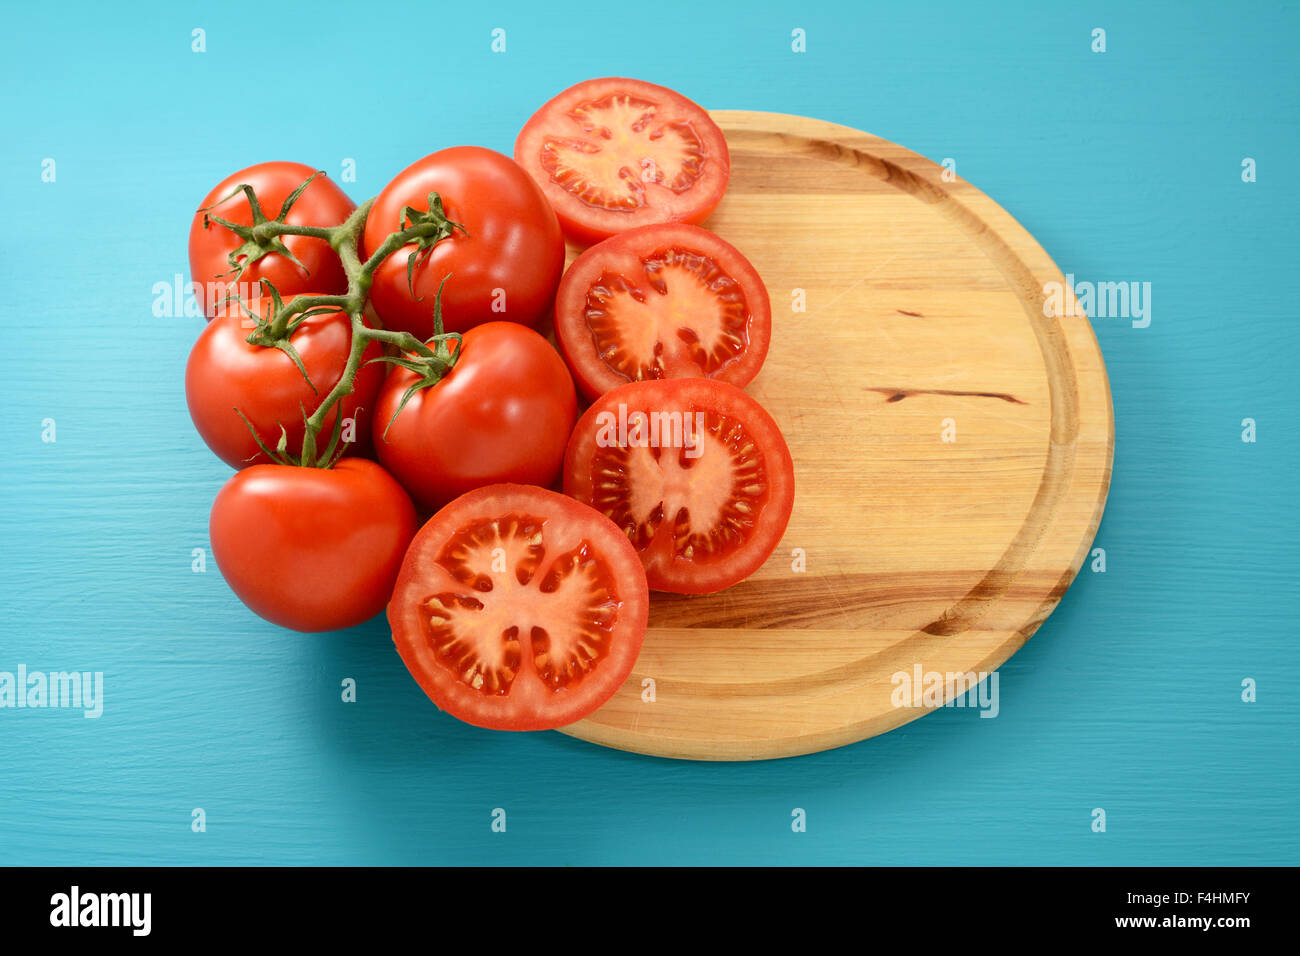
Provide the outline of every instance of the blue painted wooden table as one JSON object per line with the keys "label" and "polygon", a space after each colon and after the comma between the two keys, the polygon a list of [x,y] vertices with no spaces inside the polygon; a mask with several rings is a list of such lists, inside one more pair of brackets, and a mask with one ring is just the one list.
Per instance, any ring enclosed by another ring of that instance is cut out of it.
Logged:
{"label": "blue painted wooden table", "polygon": [[[1024,4],[758,5],[741,17],[687,3],[601,8],[598,42],[569,19],[541,22],[528,8],[406,12],[375,2],[357,18],[319,4],[116,7],[82,3],[7,12],[0,153],[3,496],[0,500],[0,699],[6,673],[102,673],[97,709],[0,707],[0,863],[1005,863],[1236,864],[1297,862],[1297,463],[1296,270],[1297,16],[1295,5],[1093,3],[1029,15]],[[509,151],[517,128],[542,100],[581,77],[631,74],[678,88],[708,106],[806,114],[871,131],[954,166],[1016,216],[1078,282],[1135,282],[1149,291],[1148,315],[1093,318],[1111,376],[1117,425],[1114,482],[1099,537],[1105,572],[1085,568],[1053,617],[1001,671],[998,719],[947,709],[884,736],[826,754],[752,765],[678,763],[603,750],[553,733],[518,737],[474,729],[436,712],[400,664],[381,620],[337,635],[303,638],[258,620],[231,595],[213,564],[195,574],[193,549],[206,549],[208,505],[228,473],[191,430],[181,388],[184,359],[201,321],[170,309],[158,289],[187,274],[185,239],[193,206],[225,174],[262,159],[297,159],[335,172],[355,163],[354,199],[371,195],[410,160],[462,141]],[[243,69],[274,48],[304,65],[273,70],[285,89],[252,91]],[[429,43],[429,57],[399,69],[392,56]],[[345,678],[357,682],[356,703],[340,699]]]}

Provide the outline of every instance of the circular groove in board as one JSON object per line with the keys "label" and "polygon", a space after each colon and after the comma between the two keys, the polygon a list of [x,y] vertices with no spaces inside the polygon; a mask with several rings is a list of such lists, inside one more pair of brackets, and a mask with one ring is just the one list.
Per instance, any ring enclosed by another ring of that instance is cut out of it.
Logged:
{"label": "circular groove in board", "polygon": [[796,463],[796,502],[788,530],[776,553],[752,578],[721,594],[691,597],[654,594],[646,643],[632,676],[608,704],[563,732],[604,746],[667,757],[721,760],[765,759],[820,751],[877,735],[925,714],[928,707],[894,707],[894,675],[990,673],[1022,646],[1057,604],[1081,566],[1100,522],[1111,475],[1113,420],[1108,380],[1091,323],[1067,293],[1061,316],[1044,314],[1051,282],[1066,288],[1061,271],[1027,231],[989,197],[922,156],[861,131],[799,116],[715,110],[732,154],[732,178],[724,201],[705,225],[744,252],[765,279],[773,302],[773,338],[765,368],[748,389],[782,426]]}

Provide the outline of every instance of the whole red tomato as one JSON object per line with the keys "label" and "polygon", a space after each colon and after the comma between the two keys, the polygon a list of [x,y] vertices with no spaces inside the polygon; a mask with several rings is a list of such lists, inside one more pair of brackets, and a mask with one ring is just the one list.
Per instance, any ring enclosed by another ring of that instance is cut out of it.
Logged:
{"label": "whole red tomato", "polygon": [[[191,350],[186,369],[186,395],[191,417],[202,438],[223,461],[237,469],[267,461],[240,413],[253,425],[264,444],[275,450],[284,425],[288,452],[300,453],[304,433],[303,412],[311,416],[341,377],[351,346],[351,324],[345,312],[335,311],[307,316],[288,339],[303,363],[307,379],[284,350],[250,343],[246,340],[256,323],[245,314],[230,313],[213,319],[202,331]],[[365,350],[352,393],[341,400],[345,428],[340,440],[350,440],[349,450],[364,453],[370,448],[370,416],[385,373],[381,364],[364,364],[382,354],[379,342],[371,342]],[[270,299],[255,299],[245,305],[256,315],[270,318]],[[320,437],[321,447],[328,441],[339,413],[337,406],[326,418]]]}
{"label": "whole red tomato", "polygon": [[[210,221],[205,225],[205,213],[198,211],[192,222],[189,241],[191,276],[197,286],[196,297],[207,318],[238,308],[223,306],[228,292],[247,300],[260,292],[260,279],[268,279],[287,300],[290,296],[311,290],[326,294],[343,294],[348,282],[339,258],[324,239],[300,236],[284,236],[280,240],[301,266],[279,252],[270,252],[248,265],[236,279],[227,256],[244,241],[227,227]],[[245,193],[236,191],[241,184],[252,186],[265,219],[275,219],[289,195],[318,170],[304,164],[289,162],[262,162],[236,173],[214,186],[200,205],[199,210],[240,225],[253,225],[253,210]],[[333,181],[318,173],[294,204],[284,221],[294,225],[330,227],[343,223],[357,207]]]}
{"label": "whole red tomato", "polygon": [[539,333],[511,322],[491,322],[466,331],[455,366],[440,382],[416,392],[398,414],[403,395],[419,378],[414,372],[396,365],[380,389],[373,422],[376,456],[421,506],[432,511],[471,489],[502,482],[548,486],[555,482],[563,462],[565,448],[576,419],[576,392],[568,371],[559,355]]}
{"label": "whole red tomato", "polygon": [[434,300],[444,277],[450,275],[441,297],[446,331],[464,331],[487,321],[504,320],[534,326],[550,310],[564,265],[565,247],[557,217],[534,180],[511,158],[485,148],[464,146],[445,149],[425,157],[398,174],[377,197],[367,219],[363,240],[363,255],[371,256],[389,234],[402,228],[402,209],[429,210],[428,194],[438,193],[447,219],[462,226],[432,246],[423,262],[418,259],[408,287],[408,258],[421,253],[416,243],[408,244],[387,258],[376,270],[370,295],[373,306],[387,328],[407,331],[424,340],[432,336]]}
{"label": "whole red tomato", "polygon": [[328,469],[269,464],[250,467],[233,475],[216,496],[210,517],[210,539],[215,561],[232,590],[253,612],[274,623],[299,631],[316,632],[341,629],[360,624],[382,611],[389,599],[406,550],[416,530],[416,513],[408,495],[382,467],[365,459],[345,459]]}

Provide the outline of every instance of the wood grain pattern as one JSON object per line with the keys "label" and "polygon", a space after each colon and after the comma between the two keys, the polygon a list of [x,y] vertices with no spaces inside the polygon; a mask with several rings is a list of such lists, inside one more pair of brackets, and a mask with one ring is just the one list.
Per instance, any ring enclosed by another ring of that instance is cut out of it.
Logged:
{"label": "wood grain pattern", "polygon": [[[1112,403],[1102,357],[1088,320],[1071,300],[1060,317],[1044,315],[1045,285],[1065,278],[1037,242],[997,204],[965,181],[944,182],[942,168],[902,147],[850,128],[796,116],[723,110],[713,114],[727,135],[734,168],[728,194],[707,225],[747,254],[767,282],[774,308],[772,347],[763,372],[748,389],[781,424],[796,464],[796,506],[782,545],[757,575],[724,593],[701,597],[655,595],[645,647],[631,678],[609,704],[565,732],[606,746],[669,757],[721,760],[769,759],[832,748],[889,730],[927,712],[890,703],[895,671],[991,672],[1017,650],[1051,612],[1077,573],[1099,524],[1110,480],[1113,443]],[[806,572],[793,571],[793,549],[806,552]],[[642,701],[643,679],[655,680],[655,701]],[[946,418],[956,426],[955,442],[940,438]],[[794,310],[796,290],[803,290],[805,311]]]}

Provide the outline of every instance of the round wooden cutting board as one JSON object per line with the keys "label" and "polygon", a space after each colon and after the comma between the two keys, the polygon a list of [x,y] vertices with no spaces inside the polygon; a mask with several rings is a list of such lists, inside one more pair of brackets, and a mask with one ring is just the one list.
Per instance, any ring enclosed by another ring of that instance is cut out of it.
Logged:
{"label": "round wooden cutting board", "polygon": [[733,167],[728,193],[706,225],[747,254],[768,285],[773,307],[773,339],[764,370],[747,389],[780,423],[795,461],[796,501],[783,542],[758,574],[721,594],[689,597],[654,593],[646,642],[632,676],[609,704],[564,732],[609,747],[669,757],[718,760],[774,758],[829,749],[887,731],[928,712],[926,706],[895,706],[895,675],[990,673],[1022,646],[1057,604],[1082,564],[1101,519],[1111,472],[1114,424],[1107,375],[1089,320],[1068,295],[1064,309],[1052,309],[1049,283],[1065,283],[1060,270],[1026,230],[982,192],[907,149],[856,130],[798,116],[721,110],[712,114],[727,135]]}

